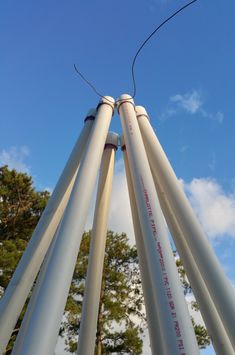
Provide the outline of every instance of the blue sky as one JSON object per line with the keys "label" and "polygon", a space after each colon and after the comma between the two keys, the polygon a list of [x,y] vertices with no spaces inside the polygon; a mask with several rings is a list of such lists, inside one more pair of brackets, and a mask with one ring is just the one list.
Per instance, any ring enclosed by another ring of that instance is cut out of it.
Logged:
{"label": "blue sky", "polygon": [[[116,97],[123,93],[133,93],[130,72],[131,61],[141,42],[160,22],[186,2],[169,0],[134,0],[114,2],[106,1],[82,1],[42,0],[38,2],[14,0],[0,3],[0,164],[7,163],[11,166],[31,173],[38,189],[53,188],[83,124],[83,119],[88,109],[97,105],[98,98],[78,77],[73,68],[74,62],[103,94]],[[199,0],[160,31],[145,48],[137,60],[136,67],[137,93],[135,103],[146,107],[159,138],[198,215],[229,278],[235,284],[235,268],[233,258],[235,250],[235,171],[234,156],[235,106],[234,102],[235,76],[235,30],[234,19],[235,3],[231,0],[224,2]],[[121,129],[119,118],[116,113],[112,120],[111,129],[119,133]],[[118,174],[122,174],[121,152],[117,152]],[[120,195],[121,186],[119,181],[114,184],[114,196]],[[113,220],[117,206],[124,204],[120,200],[113,208]],[[118,219],[110,223],[118,228]],[[202,354],[214,354],[211,349]]]}

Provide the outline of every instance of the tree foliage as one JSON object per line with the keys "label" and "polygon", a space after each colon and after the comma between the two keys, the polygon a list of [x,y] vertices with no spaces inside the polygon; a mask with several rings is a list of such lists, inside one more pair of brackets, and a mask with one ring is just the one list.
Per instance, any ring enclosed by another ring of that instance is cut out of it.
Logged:
{"label": "tree foliage", "polygon": [[[39,192],[34,189],[32,178],[26,174],[18,172],[15,170],[9,170],[7,166],[0,167],[0,297],[2,296],[24,251],[31,236],[45,207],[49,197],[49,191]],[[10,354],[26,309],[26,304],[18,320],[7,348],[6,354]]]}
{"label": "tree foliage", "polygon": [[9,170],[7,166],[0,167],[0,241],[1,245],[0,252],[0,289],[3,291],[6,287],[21,257],[45,207],[49,197],[49,191],[39,192],[35,191],[31,177],[24,173],[17,172],[16,170]]}
{"label": "tree foliage", "polygon": [[[119,234],[109,231],[107,237],[101,295],[100,296],[99,314],[97,326],[96,349],[96,355],[113,353],[124,354],[141,354],[143,341],[141,335],[146,326],[142,292],[136,248],[129,245],[126,234]],[[11,170],[5,166],[0,168],[0,298],[3,293],[23,253],[49,198],[49,191],[39,192],[34,189],[32,178],[26,174]],[[79,252],[60,333],[65,339],[67,350],[76,352],[77,334],[79,334],[80,320],[88,260],[90,240],[90,232],[84,233]],[[195,330],[199,346],[204,347],[211,343],[204,327],[196,324],[193,320]],[[189,284],[181,261],[177,258],[176,262],[183,286],[186,294],[192,292]],[[20,326],[25,309],[25,305],[8,346],[7,354],[10,353]],[[198,304],[194,302],[193,307],[198,308]]]}

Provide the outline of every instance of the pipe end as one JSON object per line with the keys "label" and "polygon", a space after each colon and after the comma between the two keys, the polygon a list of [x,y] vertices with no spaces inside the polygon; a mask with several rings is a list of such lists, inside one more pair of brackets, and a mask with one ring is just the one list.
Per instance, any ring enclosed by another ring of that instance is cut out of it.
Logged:
{"label": "pipe end", "polygon": [[108,132],[105,145],[106,147],[106,145],[115,147],[116,150],[118,146],[119,136],[117,133],[111,131],[109,132]]}
{"label": "pipe end", "polygon": [[86,122],[88,120],[94,120],[96,115],[96,110],[95,108],[91,108],[87,113],[86,118],[85,116],[84,122]]}
{"label": "pipe end", "polygon": [[101,104],[107,103],[113,105],[114,108],[115,103],[115,99],[113,97],[109,96],[103,96],[100,101],[100,105]]}
{"label": "pipe end", "polygon": [[114,115],[115,102],[115,99],[110,96],[103,96],[100,100],[99,105],[98,103],[97,110],[98,110],[101,105],[106,104],[108,105],[112,108],[113,112]]}
{"label": "pipe end", "polygon": [[119,109],[119,107],[120,105],[125,102],[129,102],[133,104],[134,106],[134,101],[131,95],[127,94],[124,94],[120,95],[116,101],[116,104]]}
{"label": "pipe end", "polygon": [[149,121],[149,117],[144,107],[142,106],[136,106],[135,109],[137,118],[138,117],[143,116],[147,118]]}

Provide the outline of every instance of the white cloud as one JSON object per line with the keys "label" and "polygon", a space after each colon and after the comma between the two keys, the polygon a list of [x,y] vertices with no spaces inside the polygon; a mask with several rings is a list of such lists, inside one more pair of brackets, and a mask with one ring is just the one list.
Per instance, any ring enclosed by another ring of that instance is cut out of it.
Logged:
{"label": "white cloud", "polygon": [[120,233],[125,232],[128,236],[132,245],[135,243],[133,227],[131,212],[130,207],[129,197],[126,179],[125,172],[124,163],[122,159],[121,159],[116,162],[114,179],[113,184],[111,199],[110,213],[109,218],[109,229],[113,230]]}
{"label": "white cloud", "polygon": [[8,165],[9,169],[15,169],[22,172],[29,173],[30,169],[30,167],[23,161],[30,155],[29,148],[25,146],[18,147],[12,146],[7,150],[3,149],[0,153],[0,164],[1,166],[6,165]]}
{"label": "white cloud", "polygon": [[213,114],[204,110],[205,109],[201,109],[200,112],[203,117],[208,118],[212,120],[219,122],[217,123],[222,123],[224,119],[224,114],[220,111],[216,112],[218,113]]}
{"label": "white cloud", "polygon": [[[124,163],[122,159],[120,159],[115,162],[115,169],[111,196],[111,200],[109,214],[108,225],[108,229],[118,233],[126,233],[129,238],[131,244],[135,244],[134,234],[130,207],[128,191],[125,173]],[[97,189],[97,182],[94,195],[91,202],[88,216],[85,229],[88,230],[92,228],[93,220]]]}
{"label": "white cloud", "polygon": [[51,195],[53,192],[54,188],[47,186],[46,187],[42,189],[45,191],[48,191]]}
{"label": "white cloud", "polygon": [[201,325],[205,327],[205,324],[201,314],[200,311],[196,311],[192,306],[192,303],[196,301],[195,297],[194,297],[193,293],[190,293],[186,295],[186,301],[190,315],[192,316],[196,324]]}
{"label": "white cloud", "polygon": [[178,104],[178,106],[182,108],[188,112],[192,114],[195,114],[203,104],[201,98],[200,93],[195,90],[194,89],[191,93],[187,93],[183,95],[179,94],[176,95],[171,97],[169,101],[174,102]]}
{"label": "white cloud", "polygon": [[209,237],[218,239],[225,235],[235,238],[235,191],[232,193],[226,193],[220,185],[215,180],[208,178],[202,178],[200,179],[194,179],[189,183],[183,183],[184,188],[197,215],[205,231]]}
{"label": "white cloud", "polygon": [[160,120],[165,120],[173,116],[174,116],[182,110],[186,112],[191,115],[197,114],[203,117],[217,122],[222,123],[224,119],[224,114],[220,111],[213,113],[209,112],[205,107],[202,95],[199,91],[195,90],[182,94],[177,94],[170,97],[167,107],[164,111],[160,116]]}

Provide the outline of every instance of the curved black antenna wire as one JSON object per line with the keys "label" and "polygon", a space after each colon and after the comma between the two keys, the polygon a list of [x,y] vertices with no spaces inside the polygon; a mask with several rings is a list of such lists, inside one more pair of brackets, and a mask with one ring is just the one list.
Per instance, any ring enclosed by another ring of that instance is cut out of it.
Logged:
{"label": "curved black antenna wire", "polygon": [[[140,46],[135,55],[132,62],[131,69],[131,74],[133,86],[133,93],[131,96],[133,99],[136,95],[137,90],[136,86],[135,71],[135,66],[136,60],[139,55],[141,51],[147,43],[158,31],[161,27],[162,27],[169,21],[182,11],[198,0],[192,0],[171,15],[158,26],[144,41]],[[91,87],[91,88],[99,97],[104,98],[106,97],[100,93],[96,88],[78,69],[76,65],[74,63],[74,68],[77,73],[86,84]],[[116,102],[120,101],[121,100],[117,100]],[[107,98],[105,100],[109,101]]]}
{"label": "curved black antenna wire", "polygon": [[199,0],[193,0],[182,7],[170,16],[159,25],[144,41],[139,48],[136,53],[132,62],[131,71],[132,75],[133,89],[133,93],[132,97],[133,99],[136,95],[136,86],[135,73],[134,71],[136,60],[139,54],[143,48],[151,38],[155,35],[158,30],[162,27],[169,21],[179,13],[197,1]]}
{"label": "curved black antenna wire", "polygon": [[78,70],[75,64],[74,63],[74,68],[78,75],[80,76],[83,81],[87,83],[87,85],[91,87],[91,88],[99,97],[104,98],[104,95],[103,95],[97,91],[96,87]]}

